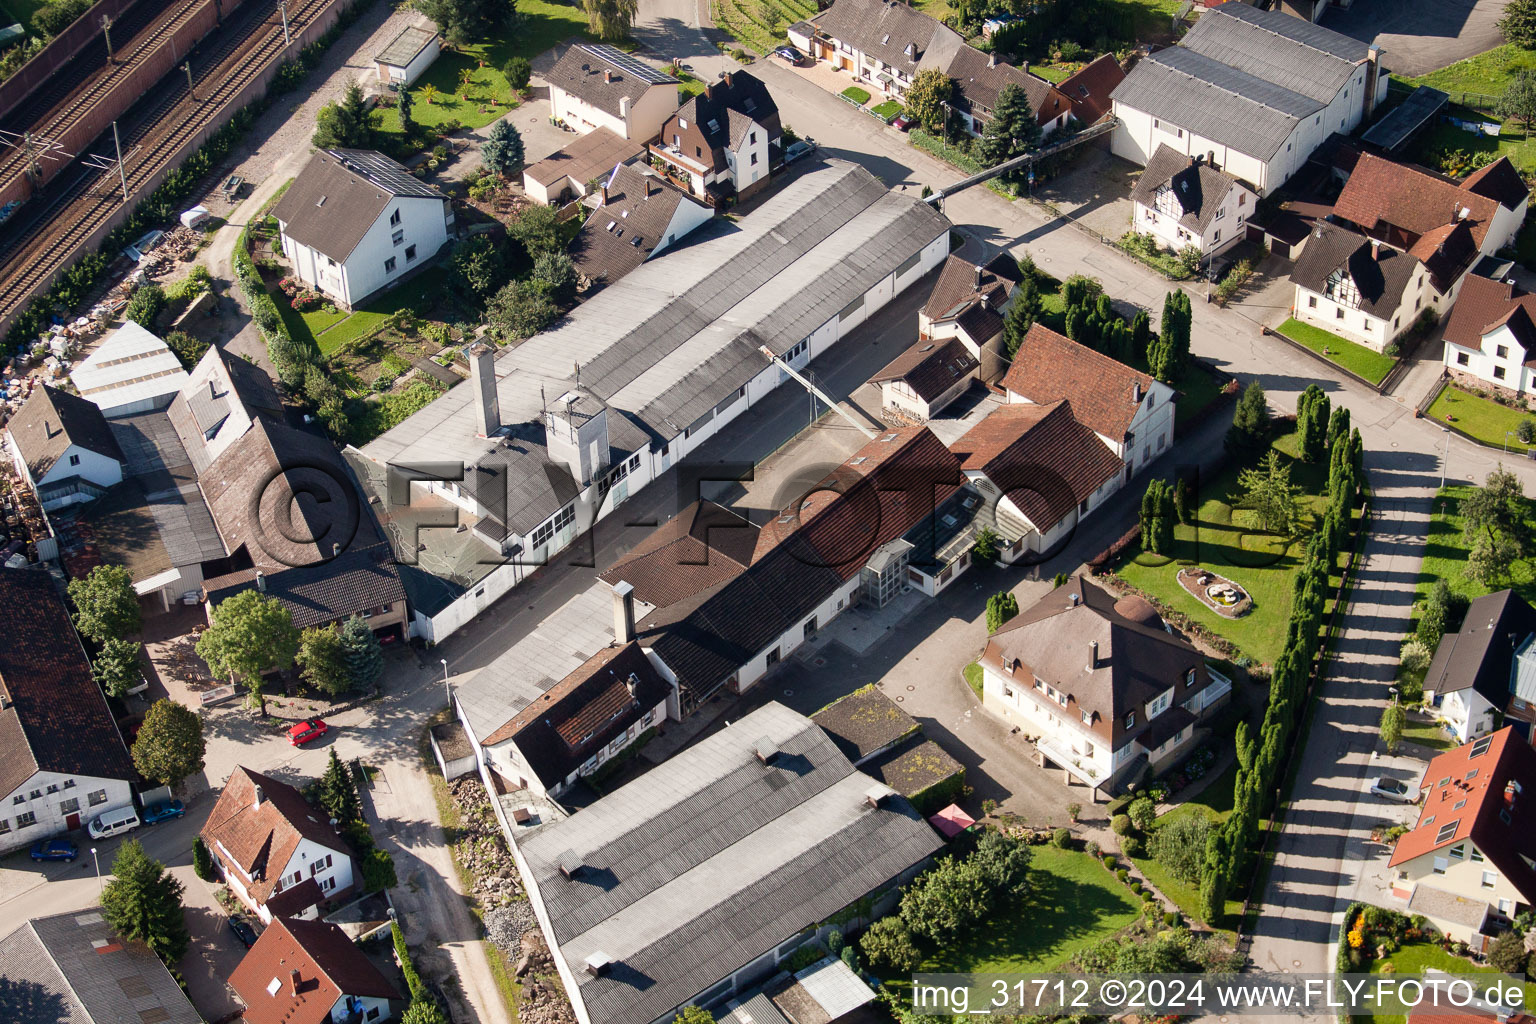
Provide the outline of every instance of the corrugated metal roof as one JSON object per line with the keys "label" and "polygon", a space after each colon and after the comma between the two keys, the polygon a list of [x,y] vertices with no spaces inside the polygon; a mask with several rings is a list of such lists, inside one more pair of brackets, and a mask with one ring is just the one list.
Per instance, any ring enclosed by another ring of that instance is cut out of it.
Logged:
{"label": "corrugated metal roof", "polygon": [[71,371],[71,379],[81,395],[106,411],[147,400],[173,396],[190,380],[179,360],[163,341],[133,321],[127,321]]}
{"label": "corrugated metal roof", "polygon": [[1157,118],[1165,119],[1192,132],[1255,157],[1269,159],[1287,139],[1300,119],[1322,109],[1316,102],[1196,52],[1177,46],[1150,56],[1138,63],[1115,91],[1112,98]]}
{"label": "corrugated metal roof", "polygon": [[1366,45],[1283,13],[1259,11],[1242,3],[1226,3],[1201,17],[1179,45],[1324,104],[1331,102],[1366,57]]}
{"label": "corrugated metal roof", "polygon": [[[613,962],[600,976],[578,975],[581,995],[594,1024],[646,1024],[856,899],[884,885],[937,850],[940,840],[903,798],[858,772],[810,720],[772,702],[686,750],[575,815],[529,836],[522,847],[551,919],[562,956],[578,968],[589,955],[603,954]],[[570,851],[584,864],[574,878],[566,878],[559,867]],[[767,764],[758,759],[758,746],[764,737],[775,752]],[[885,796],[878,809],[865,800],[872,790]]]}
{"label": "corrugated metal roof", "polygon": [[[725,399],[765,365],[755,347],[766,339],[782,353],[946,229],[948,220],[912,196],[893,195],[866,170],[844,161],[831,161],[792,180],[740,223],[719,221],[700,229],[691,241],[650,260],[573,311],[563,324],[497,356],[496,368],[501,417],[506,424],[539,420],[544,402],[571,388],[579,366],[580,382],[610,406],[610,429],[627,418],[658,440],[675,436],[698,414]],[[473,388],[455,388],[361,450],[378,462],[427,463],[456,459],[472,465],[494,444],[476,436]]]}

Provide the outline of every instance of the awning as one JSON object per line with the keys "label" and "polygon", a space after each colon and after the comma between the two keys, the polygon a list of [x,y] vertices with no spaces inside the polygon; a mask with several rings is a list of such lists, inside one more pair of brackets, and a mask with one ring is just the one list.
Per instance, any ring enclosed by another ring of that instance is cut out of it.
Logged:
{"label": "awning", "polygon": [[952,838],[974,826],[977,822],[954,804],[950,804],[928,818],[929,822],[947,838]]}
{"label": "awning", "polygon": [[182,575],[179,570],[173,567],[134,584],[135,592],[141,596],[159,591],[181,579]]}
{"label": "awning", "polygon": [[894,84],[894,80],[891,75],[885,73],[881,73],[876,76],[876,80],[887,86]]}

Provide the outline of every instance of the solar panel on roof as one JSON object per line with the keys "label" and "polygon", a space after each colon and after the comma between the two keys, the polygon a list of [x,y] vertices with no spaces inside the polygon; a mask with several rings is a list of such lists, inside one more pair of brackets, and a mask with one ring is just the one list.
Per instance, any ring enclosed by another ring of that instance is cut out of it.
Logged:
{"label": "solar panel on roof", "polygon": [[651,84],[661,84],[676,83],[677,79],[654,68],[635,57],[611,46],[601,44],[585,43],[580,44],[583,50],[613,65],[621,71],[632,75]]}

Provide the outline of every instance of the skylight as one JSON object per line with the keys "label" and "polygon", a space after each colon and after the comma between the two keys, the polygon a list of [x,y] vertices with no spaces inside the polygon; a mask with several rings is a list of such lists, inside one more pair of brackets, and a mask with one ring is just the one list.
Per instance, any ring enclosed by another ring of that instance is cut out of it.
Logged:
{"label": "skylight", "polygon": [[1449,841],[1456,833],[1457,828],[1459,824],[1459,818],[1458,820],[1442,825],[1437,834],[1435,841],[1436,845]]}
{"label": "skylight", "polygon": [[1492,742],[1492,736],[1485,736],[1475,741],[1468,756],[1470,760],[1487,752]]}

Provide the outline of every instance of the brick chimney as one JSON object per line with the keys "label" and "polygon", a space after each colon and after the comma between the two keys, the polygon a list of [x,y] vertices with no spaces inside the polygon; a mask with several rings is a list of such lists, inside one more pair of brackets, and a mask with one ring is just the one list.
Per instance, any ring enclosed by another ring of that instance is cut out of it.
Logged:
{"label": "brick chimney", "polygon": [[605,68],[602,73],[604,82],[607,83],[611,83],[613,79],[611,70]]}
{"label": "brick chimney", "polygon": [[301,980],[300,973],[297,969],[290,970],[290,994],[296,996],[298,995]]}
{"label": "brick chimney", "polygon": [[732,88],[732,76],[731,72],[727,71],[722,76],[725,87],[728,89]]}
{"label": "brick chimney", "polygon": [[263,788],[259,785],[254,786],[253,801],[253,807],[260,807],[265,801],[265,796]]}

